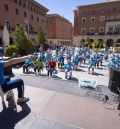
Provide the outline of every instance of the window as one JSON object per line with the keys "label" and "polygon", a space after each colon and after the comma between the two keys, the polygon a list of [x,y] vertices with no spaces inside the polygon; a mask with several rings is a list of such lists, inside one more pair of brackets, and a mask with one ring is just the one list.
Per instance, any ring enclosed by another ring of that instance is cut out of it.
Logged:
{"label": "window", "polygon": [[19,5],[23,5],[22,4],[21,0],[19,0]]}
{"label": "window", "polygon": [[105,16],[100,16],[100,22],[105,22]]}
{"label": "window", "polygon": [[6,19],[5,23],[7,27],[8,30],[12,29],[11,28],[11,21],[7,21]]}
{"label": "window", "polygon": [[18,15],[19,14],[19,10],[17,9],[15,9],[16,14]]}
{"label": "window", "polygon": [[81,28],[81,34],[86,34],[86,28]]}
{"label": "window", "polygon": [[85,23],[86,22],[86,18],[82,18],[82,23]]}
{"label": "window", "polygon": [[17,3],[17,0],[14,0],[15,3]]}
{"label": "window", "polygon": [[31,5],[31,7],[31,12],[33,9]]}
{"label": "window", "polygon": [[33,20],[33,15],[31,15],[31,19]]}
{"label": "window", "polygon": [[95,23],[95,17],[91,17],[91,23]]}
{"label": "window", "polygon": [[24,1],[23,6],[24,7],[26,7],[26,3]]}
{"label": "window", "polygon": [[100,27],[99,29],[99,33],[104,33],[104,27]]}
{"label": "window", "polygon": [[44,23],[44,20],[42,18],[42,23]]}
{"label": "window", "polygon": [[25,11],[24,13],[24,17],[27,17],[27,13]]}
{"label": "window", "polygon": [[94,10],[92,10],[92,14],[95,14],[96,11]]}
{"label": "window", "polygon": [[90,28],[90,32],[91,34],[95,33],[95,29],[94,28]]}
{"label": "window", "polygon": [[110,16],[110,20],[114,20],[114,16]]}
{"label": "window", "polygon": [[7,11],[9,11],[8,5],[6,4],[4,4],[4,9]]}
{"label": "window", "polygon": [[112,33],[113,31],[113,26],[109,26],[108,31],[108,33]]}
{"label": "window", "polygon": [[37,22],[39,22],[39,18],[37,16]]}
{"label": "window", "polygon": [[116,15],[116,20],[120,20],[120,15]]}
{"label": "window", "polygon": [[35,12],[35,7],[33,11]]}
{"label": "window", "polygon": [[116,8],[113,8],[113,12],[116,12]]}

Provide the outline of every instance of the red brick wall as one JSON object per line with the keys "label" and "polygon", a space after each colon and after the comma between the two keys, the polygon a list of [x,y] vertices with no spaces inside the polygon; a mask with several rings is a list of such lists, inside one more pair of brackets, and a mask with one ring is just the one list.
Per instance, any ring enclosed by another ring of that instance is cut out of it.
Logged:
{"label": "red brick wall", "polygon": [[[13,28],[15,28],[16,24],[20,24],[19,23],[24,25],[25,24],[25,20],[26,18],[24,16],[24,12],[25,12],[28,10],[23,6],[23,1],[25,0],[21,0],[22,4],[22,5],[19,5],[19,0],[16,1],[18,1],[17,5],[14,1],[15,0],[2,0],[0,3],[0,26],[4,26],[5,19],[6,20],[12,21],[11,22],[12,29]],[[29,18],[30,24],[34,29],[36,31],[38,27],[42,27],[42,28],[46,33],[46,13],[47,11],[43,9],[43,8],[38,5],[39,6],[35,5],[37,4],[29,3]],[[8,9],[10,10],[6,11],[4,8],[4,4],[7,4],[8,5]],[[19,14],[17,15],[15,11],[15,9],[18,9],[19,10]],[[32,9],[36,8],[35,12],[31,10],[31,6],[34,8]],[[31,15],[33,15],[33,20],[31,20]],[[39,12],[41,12],[44,14],[39,14]],[[37,16],[39,19],[39,21],[37,21]],[[38,14],[37,12],[38,9]]]}
{"label": "red brick wall", "polygon": [[47,17],[47,22],[48,20],[47,25],[47,31],[48,35],[47,33],[48,38],[55,39],[64,39],[71,40],[72,38],[72,24],[69,22],[63,19],[56,16],[52,16],[54,17]]}

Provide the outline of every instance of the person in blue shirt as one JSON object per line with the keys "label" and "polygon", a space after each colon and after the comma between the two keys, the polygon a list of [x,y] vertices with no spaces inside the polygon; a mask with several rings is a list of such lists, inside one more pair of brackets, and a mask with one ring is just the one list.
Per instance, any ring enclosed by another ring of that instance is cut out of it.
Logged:
{"label": "person in blue shirt", "polygon": [[81,65],[81,64],[83,60],[83,59],[82,55],[80,55],[78,56],[80,67]]}
{"label": "person in blue shirt", "polygon": [[[22,79],[17,79],[11,80],[9,76],[5,76],[4,73],[4,69],[5,67],[9,67],[11,65],[15,64],[16,62],[19,63],[25,58],[23,57],[22,56],[20,60],[20,57],[18,60],[17,58],[11,59],[7,61],[0,61],[0,92],[5,93],[6,93],[11,90],[17,88],[18,94],[17,104],[20,105],[24,103],[29,101],[29,98],[24,97],[24,83]],[[7,100],[11,99],[13,96],[13,94],[8,94],[6,100]]]}
{"label": "person in blue shirt", "polygon": [[73,60],[74,70],[77,70],[78,68],[79,59],[78,55],[75,55],[73,58]]}
{"label": "person in blue shirt", "polygon": [[[72,64],[70,59],[68,58],[67,57],[67,62],[64,66],[65,72],[65,78],[69,77],[69,78],[71,81],[72,76],[73,64]],[[69,76],[68,75],[69,73]]]}
{"label": "person in blue shirt", "polygon": [[51,60],[52,57],[51,57],[50,53],[46,53],[45,59],[46,63],[46,71],[48,69],[48,65]]}
{"label": "person in blue shirt", "polygon": [[95,63],[95,61],[93,57],[91,57],[88,61],[88,74],[90,74],[90,69],[92,69],[92,75],[94,73]]}
{"label": "person in blue shirt", "polygon": [[28,73],[29,71],[28,67],[29,69],[30,65],[31,67],[33,63],[32,58],[33,57],[29,57],[28,59],[28,56],[25,60],[25,62],[23,66],[23,73]]}
{"label": "person in blue shirt", "polygon": [[66,56],[67,59],[68,57],[71,61],[72,54],[69,52]]}
{"label": "person in blue shirt", "polygon": [[108,65],[104,68],[108,67],[108,69],[109,69],[113,68],[118,67],[118,62],[115,61],[115,58],[113,58],[109,61]]}
{"label": "person in blue shirt", "polygon": [[60,69],[61,68],[62,69],[64,65],[64,55],[63,57],[62,52],[58,57],[58,68]]}

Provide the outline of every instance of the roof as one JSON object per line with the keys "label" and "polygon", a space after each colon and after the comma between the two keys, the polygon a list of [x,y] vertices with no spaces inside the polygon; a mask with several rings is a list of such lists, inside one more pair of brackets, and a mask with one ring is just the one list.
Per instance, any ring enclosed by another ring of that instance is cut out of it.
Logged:
{"label": "roof", "polygon": [[30,0],[28,1],[38,6],[43,9],[47,12],[50,10],[48,9],[36,1],[34,0]]}
{"label": "roof", "polygon": [[58,14],[47,14],[47,17],[57,17],[71,24],[72,24],[69,20]]}
{"label": "roof", "polygon": [[112,4],[116,3],[120,3],[120,1],[118,0],[114,1],[107,1],[105,2],[92,4],[86,5],[77,6],[78,9],[82,7],[93,6],[102,5],[100,6],[110,4],[114,3]]}

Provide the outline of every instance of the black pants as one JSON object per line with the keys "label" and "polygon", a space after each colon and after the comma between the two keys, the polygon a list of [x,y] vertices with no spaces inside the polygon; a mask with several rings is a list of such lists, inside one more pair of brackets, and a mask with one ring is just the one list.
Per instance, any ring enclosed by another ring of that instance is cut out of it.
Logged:
{"label": "black pants", "polygon": [[4,83],[1,87],[4,93],[5,93],[13,89],[17,88],[18,92],[18,98],[20,98],[24,97],[24,83],[22,79],[14,79],[16,80],[11,80],[7,82]]}
{"label": "black pants", "polygon": [[35,73],[37,69],[38,72],[43,68],[39,67],[35,67],[34,70]]}
{"label": "black pants", "polygon": [[23,67],[23,72],[24,74],[26,70],[26,73],[30,72],[28,70],[28,66],[29,68],[30,64],[24,64]]}

